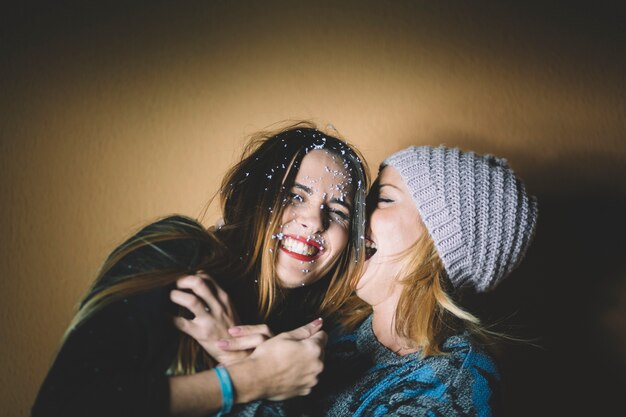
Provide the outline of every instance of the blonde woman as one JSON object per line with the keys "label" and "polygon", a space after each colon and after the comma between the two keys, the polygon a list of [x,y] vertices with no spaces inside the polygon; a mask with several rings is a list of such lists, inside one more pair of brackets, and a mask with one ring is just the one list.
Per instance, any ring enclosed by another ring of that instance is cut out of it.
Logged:
{"label": "blonde woman", "polygon": [[357,326],[353,331],[334,337],[328,351],[326,382],[318,394],[323,414],[331,416],[392,415],[458,416],[490,416],[497,408],[498,374],[494,363],[479,343],[483,334],[478,319],[455,303],[455,294],[466,289],[481,292],[491,290],[515,268],[522,259],[534,233],[537,215],[536,200],[527,194],[523,185],[503,159],[442,147],[410,147],[392,155],[384,161],[369,200],[372,205],[368,223],[368,258],[365,272],[355,285],[358,300],[344,317],[349,327]]}

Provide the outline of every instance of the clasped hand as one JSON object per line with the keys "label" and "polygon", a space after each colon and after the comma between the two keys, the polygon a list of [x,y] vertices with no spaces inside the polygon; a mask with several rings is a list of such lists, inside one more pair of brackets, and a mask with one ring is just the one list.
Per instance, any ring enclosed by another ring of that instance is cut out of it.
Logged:
{"label": "clasped hand", "polygon": [[318,319],[302,327],[274,336],[267,325],[240,325],[237,315],[227,295],[208,274],[200,271],[195,275],[184,276],[177,281],[177,289],[171,292],[170,297],[173,302],[188,309],[195,317],[191,319],[176,317],[174,321],[176,327],[193,338],[220,364],[227,365],[246,360],[254,363],[256,376],[264,389],[262,397],[277,400],[285,399],[297,395],[307,395],[317,383],[317,379],[323,368],[323,354],[327,336],[322,330],[322,320]]}

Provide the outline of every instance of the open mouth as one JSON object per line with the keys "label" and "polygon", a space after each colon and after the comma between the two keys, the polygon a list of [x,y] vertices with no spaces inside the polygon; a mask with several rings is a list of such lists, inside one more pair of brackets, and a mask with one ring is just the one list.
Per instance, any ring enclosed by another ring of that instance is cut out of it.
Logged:
{"label": "open mouth", "polygon": [[295,235],[283,235],[283,236],[280,242],[280,248],[283,252],[296,259],[302,261],[310,262],[320,257],[324,253],[324,248],[321,243],[313,239]]}
{"label": "open mouth", "polygon": [[365,250],[366,260],[368,260],[376,253],[377,249],[375,242],[370,239],[367,236],[365,239]]}

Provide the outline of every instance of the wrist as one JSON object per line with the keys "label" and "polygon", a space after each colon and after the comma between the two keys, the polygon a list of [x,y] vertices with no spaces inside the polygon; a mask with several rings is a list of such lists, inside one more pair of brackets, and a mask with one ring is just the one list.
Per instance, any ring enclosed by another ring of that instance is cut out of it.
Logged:
{"label": "wrist", "polygon": [[245,403],[263,398],[266,396],[264,387],[258,377],[259,373],[258,363],[257,359],[249,357],[239,361],[225,366],[230,375],[234,391],[234,401],[236,404]]}
{"label": "wrist", "polygon": [[222,399],[222,405],[220,410],[217,414],[218,417],[230,413],[234,404],[234,388],[229,373],[224,366],[218,366],[213,369],[218,379],[220,387]]}

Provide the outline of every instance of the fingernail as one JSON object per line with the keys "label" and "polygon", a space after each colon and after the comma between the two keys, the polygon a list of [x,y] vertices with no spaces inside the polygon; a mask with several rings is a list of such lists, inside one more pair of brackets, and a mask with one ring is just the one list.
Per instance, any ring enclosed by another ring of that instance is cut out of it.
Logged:
{"label": "fingernail", "polygon": [[229,334],[233,335],[237,335],[241,333],[242,329],[240,328],[242,327],[236,326],[228,329]]}
{"label": "fingernail", "polygon": [[322,318],[318,318],[311,323],[315,326],[321,326],[323,322],[323,319]]}
{"label": "fingernail", "polygon": [[227,348],[229,346],[229,342],[226,340],[220,340],[215,344],[220,348]]}

